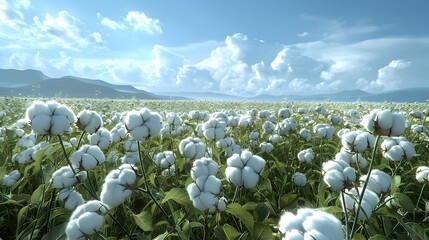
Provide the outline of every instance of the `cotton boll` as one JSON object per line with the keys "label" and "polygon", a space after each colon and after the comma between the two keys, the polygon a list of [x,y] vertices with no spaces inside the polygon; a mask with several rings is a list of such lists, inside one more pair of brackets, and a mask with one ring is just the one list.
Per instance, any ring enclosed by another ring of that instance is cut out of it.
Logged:
{"label": "cotton boll", "polygon": [[91,134],[96,132],[99,128],[103,126],[103,123],[100,115],[97,113],[93,111],[88,110],[84,110],[80,112],[79,111],[77,118],[76,126],[81,130],[87,132]]}
{"label": "cotton boll", "polygon": [[326,172],[323,179],[324,179],[324,182],[334,190],[336,191],[340,191],[344,190],[345,186],[345,180],[343,173],[339,171],[335,170],[331,170],[327,172]]}
{"label": "cotton boll", "polygon": [[263,142],[260,145],[260,151],[263,153],[270,153],[273,149],[273,145],[271,143]]}
{"label": "cotton boll", "polygon": [[284,212],[281,216],[279,221],[279,225],[278,227],[280,232],[287,235],[288,232],[295,230],[302,232],[304,231],[303,227],[302,226],[303,219],[297,216],[290,212]]}
{"label": "cotton boll", "polygon": [[77,219],[77,223],[81,232],[87,235],[91,235],[100,230],[105,221],[104,217],[96,213],[92,212],[85,212]]}
{"label": "cotton boll", "polygon": [[187,138],[182,140],[179,144],[179,152],[183,155],[188,159],[195,159],[203,157],[206,151],[206,146],[202,143],[200,139],[196,138],[189,137]]}
{"label": "cotton boll", "polygon": [[228,147],[227,146],[226,153],[227,157],[230,157],[234,155],[235,154],[239,154],[237,155],[241,154],[242,150],[240,146],[241,145],[234,144],[232,145]]}
{"label": "cotton boll", "polygon": [[334,170],[341,172],[343,171],[343,168],[338,162],[334,161],[330,160],[332,161],[325,162],[322,164],[322,168],[324,172],[326,172]]}
{"label": "cotton boll", "polygon": [[427,181],[428,181],[429,171],[429,167],[425,166],[421,166],[417,168],[416,173],[416,178],[418,182],[423,183]]}
{"label": "cotton boll", "polygon": [[52,185],[53,188],[60,189],[73,186],[78,181],[72,170],[69,166],[64,166],[53,173],[53,174],[50,181]]}
{"label": "cotton boll", "polygon": [[4,176],[2,183],[3,185],[7,187],[11,187],[18,181],[21,176],[21,175],[18,170],[14,170],[8,174]]}
{"label": "cotton boll", "polygon": [[247,162],[246,166],[251,167],[255,173],[261,174],[265,167],[266,161],[260,157],[255,155],[253,155]]}
{"label": "cotton boll", "polygon": [[60,191],[58,196],[58,200],[64,203],[64,207],[67,209],[72,210],[76,208],[78,206],[82,205],[84,202],[82,195],[76,191],[72,188],[65,188]]}
{"label": "cotton boll", "polygon": [[189,196],[191,200],[195,198],[199,195],[200,195],[201,191],[201,189],[195,184],[197,183],[192,183],[188,185],[187,190]]}
{"label": "cotton boll", "polygon": [[67,239],[72,240],[85,240],[86,238],[85,234],[81,231],[77,222],[77,219],[72,219],[74,220],[70,220],[67,225],[65,230],[67,237]]}
{"label": "cotton boll", "polygon": [[299,152],[297,156],[299,161],[302,162],[311,163],[313,161],[314,157],[314,152],[310,147],[309,149],[305,149]]}
{"label": "cotton boll", "polygon": [[304,128],[300,130],[299,134],[302,139],[306,141],[310,141],[312,136],[311,137],[311,133],[308,129]]}
{"label": "cotton boll", "polygon": [[299,172],[296,172],[292,177],[293,182],[298,186],[302,187],[306,185],[307,181],[306,176]]}
{"label": "cotton boll", "polygon": [[269,134],[273,133],[275,129],[275,125],[271,122],[267,121],[266,120],[262,126],[262,130],[263,129],[265,133]]}
{"label": "cotton boll", "polygon": [[246,166],[242,169],[242,173],[243,185],[246,189],[252,188],[256,186],[259,180],[259,174],[256,173],[251,167],[247,166]]}
{"label": "cotton boll", "polygon": [[227,199],[224,197],[220,197],[222,198],[219,198],[217,205],[217,209],[221,212],[223,212],[226,208],[227,203]]}
{"label": "cotton boll", "polygon": [[106,176],[105,181],[102,188],[102,192],[100,194],[100,198],[101,202],[111,208],[116,207],[123,203],[132,193],[133,188],[136,183],[138,179],[132,165],[124,164],[119,167],[119,168],[112,171]]}
{"label": "cotton boll", "polygon": [[171,151],[166,151],[159,153],[154,156],[154,160],[155,164],[163,169],[169,168],[170,166],[174,164],[175,160],[174,153]]}
{"label": "cotton boll", "polygon": [[304,240],[304,238],[303,234],[299,231],[295,229],[291,229],[293,230],[286,232],[284,238],[281,239],[285,240]]}
{"label": "cotton boll", "polygon": [[281,108],[283,109],[279,109],[278,114],[277,114],[279,118],[283,119],[288,118],[290,117],[291,113],[290,109],[286,108]]}
{"label": "cotton boll", "polygon": [[234,144],[235,144],[235,142],[233,138],[229,137],[228,138],[220,139],[220,140],[216,142],[216,144],[218,148],[226,148]]}
{"label": "cotton boll", "polygon": [[239,154],[235,154],[233,155],[227,159],[227,164],[229,167],[242,168],[244,167],[244,163],[240,157],[240,155]]}
{"label": "cotton boll", "polygon": [[227,167],[225,170],[225,175],[227,180],[232,183],[236,186],[241,186],[243,185],[242,172],[241,168],[233,167]]}
{"label": "cotton boll", "polygon": [[88,139],[91,145],[96,145],[100,147],[100,149],[106,149],[109,147],[111,140],[111,135],[110,131],[104,128],[99,128],[97,132],[88,136]]}

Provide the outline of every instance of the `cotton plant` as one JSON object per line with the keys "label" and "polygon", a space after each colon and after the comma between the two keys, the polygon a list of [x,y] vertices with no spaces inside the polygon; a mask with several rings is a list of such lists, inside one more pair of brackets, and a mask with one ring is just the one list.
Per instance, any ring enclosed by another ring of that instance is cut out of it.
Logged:
{"label": "cotton plant", "polygon": [[196,138],[188,137],[188,138],[181,140],[179,144],[179,151],[187,160],[191,160],[196,159],[203,157],[206,151],[206,147],[204,143],[198,138]]}
{"label": "cotton plant", "polygon": [[269,136],[269,141],[274,144],[278,143],[282,141],[283,141],[283,137],[277,134],[273,134]]}
{"label": "cotton plant", "polygon": [[123,203],[126,199],[130,197],[140,177],[137,175],[133,165],[127,164],[123,164],[117,169],[113,170],[107,175],[103,184],[101,193],[100,194],[100,201],[109,208],[113,208],[118,206]]}
{"label": "cotton plant", "polygon": [[259,181],[259,179],[262,174],[265,167],[266,161],[262,158],[256,155],[253,155],[249,150],[244,150],[239,154],[235,154],[227,159],[227,168],[225,169],[225,173],[227,180],[233,184],[238,187],[243,186],[247,189],[255,187]]}
{"label": "cotton plant", "polygon": [[264,133],[269,134],[273,133],[275,129],[275,124],[269,121],[265,121],[262,126],[262,128],[264,132]]}
{"label": "cotton plant", "polygon": [[315,155],[314,151],[310,148],[306,149],[305,149],[299,152],[297,156],[299,161],[301,162],[308,163],[312,163],[313,160]]}
{"label": "cotton plant", "polygon": [[302,208],[297,210],[296,215],[291,212],[284,212],[280,217],[278,225],[279,230],[283,236],[282,240],[314,239],[330,239],[334,240],[339,239],[344,239],[344,235],[342,227],[342,223],[333,215],[329,213],[320,210],[307,208]]}
{"label": "cotton plant", "polygon": [[84,145],[77,151],[76,151],[71,155],[70,159],[71,165],[72,163],[73,168],[77,169],[86,170],[90,170],[94,169],[105,161],[105,156],[101,149],[98,146],[94,145]]}
{"label": "cotton plant", "polygon": [[386,139],[381,143],[381,147],[383,151],[383,156],[387,159],[391,161],[400,161],[404,159],[406,160],[410,160],[416,153],[415,149],[413,144],[403,137],[392,137]]}
{"label": "cotton plant", "polygon": [[124,120],[125,127],[130,134],[135,140],[140,141],[144,141],[146,138],[158,136],[162,127],[162,118],[158,113],[152,112],[145,108],[143,108],[138,111],[133,110],[128,112]]}
{"label": "cotton plant", "polygon": [[175,161],[175,156],[173,152],[171,151],[164,151],[154,155],[153,160],[157,166],[161,168],[162,169],[166,169],[174,165]]}
{"label": "cotton plant", "polygon": [[387,110],[374,109],[368,114],[364,116],[360,124],[368,130],[368,131],[373,133],[377,135],[386,136],[398,136],[402,134],[405,130],[406,126],[406,121],[403,115],[400,113]]}
{"label": "cotton plant", "polygon": [[235,128],[233,127],[237,127],[239,124],[240,117],[238,116],[228,116],[227,126],[230,127]]}
{"label": "cotton plant", "polygon": [[257,131],[251,131],[249,134],[249,140],[258,140],[260,133]]}
{"label": "cotton plant", "polygon": [[177,127],[181,125],[183,121],[181,117],[174,113],[171,113],[167,115],[167,117],[166,122],[170,125],[176,126]]}
{"label": "cotton plant", "polygon": [[265,110],[262,110],[258,112],[258,116],[259,118],[264,119],[268,118],[271,114],[269,111]]}
{"label": "cotton plant", "polygon": [[23,136],[18,140],[17,145],[22,148],[27,149],[34,146],[36,143],[36,135],[31,133],[32,134],[27,134]]}
{"label": "cotton plant", "polygon": [[105,221],[104,215],[107,213],[107,209],[100,201],[96,200],[92,200],[85,203],[79,206],[74,210],[66,227],[65,232],[69,240],[73,240],[86,239],[100,231]]}
{"label": "cotton plant", "polygon": [[77,116],[77,120],[76,125],[79,129],[90,134],[92,134],[96,132],[103,126],[103,122],[101,117],[97,112],[89,110],[84,110],[80,112],[79,112]]}
{"label": "cotton plant", "polygon": [[68,107],[64,105],[52,100],[45,103],[40,101],[34,101],[31,106],[26,109],[26,119],[31,125],[32,130],[36,133],[44,135],[61,135],[69,131],[71,127],[76,121],[76,117],[72,110]]}
{"label": "cotton plant", "polygon": [[324,139],[330,139],[333,137],[334,133],[334,127],[330,124],[317,124],[313,127],[313,131],[319,138]]}
{"label": "cotton plant", "polygon": [[3,185],[6,187],[12,187],[21,177],[21,175],[19,171],[18,170],[14,170],[8,174],[4,175],[2,182],[2,186]]}
{"label": "cotton plant", "polygon": [[370,150],[374,148],[375,142],[375,138],[372,134],[359,130],[355,130],[357,131],[350,131],[346,133],[344,133],[341,137],[341,142],[346,151],[358,153],[362,153],[368,149]]}
{"label": "cotton plant", "polygon": [[95,133],[88,135],[89,144],[92,145],[97,145],[101,149],[103,150],[108,148],[111,142],[111,133],[108,129],[104,128],[99,128]]}
{"label": "cotton plant", "polygon": [[239,120],[238,125],[238,126],[243,127],[249,127],[253,125],[254,121],[254,120],[251,115],[242,115]]}
{"label": "cotton plant", "polygon": [[280,109],[279,109],[277,114],[280,119],[285,119],[290,117],[291,115],[291,110],[288,108],[282,108]]}
{"label": "cotton plant", "polygon": [[[373,213],[379,202],[379,198],[375,192],[370,189],[366,189],[364,192],[362,187],[356,188],[352,188],[349,190],[345,190],[344,198],[344,202],[341,196],[340,201],[343,208],[343,212],[350,211],[354,211],[355,215],[356,213],[359,220],[370,220]],[[359,205],[359,199],[361,196],[362,200]]]}
{"label": "cotton plant", "polygon": [[58,195],[58,201],[61,202],[66,209],[73,210],[77,207],[81,205],[85,202],[81,194],[78,192],[72,187],[67,187],[69,188],[65,188],[61,189]]}

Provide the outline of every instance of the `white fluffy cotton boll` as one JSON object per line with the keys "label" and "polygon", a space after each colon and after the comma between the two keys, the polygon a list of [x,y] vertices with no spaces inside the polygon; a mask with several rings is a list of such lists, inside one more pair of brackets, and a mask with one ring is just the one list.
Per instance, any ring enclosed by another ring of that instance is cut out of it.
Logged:
{"label": "white fluffy cotton boll", "polygon": [[291,132],[292,132],[296,131],[297,127],[297,125],[296,121],[292,118],[288,118],[284,119],[276,125],[276,130],[275,128],[276,133],[280,135],[281,136],[285,136]]}
{"label": "white fluffy cotton boll", "polygon": [[132,165],[127,164],[123,164],[117,169],[113,170],[106,176],[105,181],[102,188],[102,192],[100,194],[100,201],[104,204],[112,208],[116,207],[123,203],[132,193],[134,186],[138,180],[136,173]]}
{"label": "white fluffy cotton boll", "polygon": [[143,108],[139,111],[130,111],[127,115],[124,120],[126,129],[135,140],[142,141],[149,137],[154,137],[158,136],[162,127],[162,121],[161,117],[158,113],[150,112],[147,108]]}
{"label": "white fluffy cotton boll", "polygon": [[180,126],[182,123],[182,118],[177,115],[173,113],[169,114],[168,114],[166,123],[173,125],[174,126]]}
{"label": "white fluffy cotton boll", "polygon": [[33,148],[30,148],[26,149],[13,156],[13,160],[20,164],[24,164],[29,163],[29,162],[35,160],[32,157],[34,150]]}
{"label": "white fluffy cotton boll", "polygon": [[265,160],[258,156],[254,155],[250,152],[248,150],[244,150],[240,155],[236,154],[227,159],[227,166],[228,166],[225,170],[225,174],[228,181],[232,183],[236,186],[243,186],[248,189],[249,188],[255,187],[259,180],[259,178],[263,171],[266,163]]}
{"label": "white fluffy cotton boll", "polygon": [[408,114],[414,118],[419,119],[423,119],[424,117],[424,116],[423,112],[419,111],[412,111]]}
{"label": "white fluffy cotton boll", "polygon": [[100,201],[93,200],[85,203],[77,207],[73,212],[68,223],[66,228],[66,232],[68,239],[85,239],[96,232],[100,230],[103,225],[105,220],[103,214],[107,213],[107,209],[102,205]]}
{"label": "white fluffy cotton boll", "polygon": [[96,166],[101,164],[105,161],[105,157],[103,152],[102,151],[98,146],[94,145],[83,145],[80,149],[72,154],[70,160],[73,167],[78,169],[89,170],[95,169]]}
{"label": "white fluffy cotton boll", "polygon": [[227,126],[230,127],[234,127],[238,126],[238,125],[240,118],[241,117],[235,116],[230,116],[228,117]]}
{"label": "white fluffy cotton boll", "polygon": [[313,127],[313,132],[320,138],[325,139],[329,139],[333,137],[334,131],[334,127],[330,124],[318,124]]}
{"label": "white fluffy cotton boll", "polygon": [[358,164],[360,169],[366,169],[368,166],[368,161],[360,154],[353,154],[350,159],[350,164]]}
{"label": "white fluffy cotton boll", "polygon": [[238,123],[238,126],[243,127],[249,127],[253,124],[254,120],[253,120],[252,116],[244,115],[242,117],[241,115]]}
{"label": "white fluffy cotton boll", "polygon": [[202,141],[198,138],[195,138],[189,137],[187,138],[182,140],[179,144],[179,151],[185,158],[190,159],[195,159],[203,157],[206,151],[206,147]]}
{"label": "white fluffy cotton boll", "polygon": [[234,144],[226,148],[226,156],[229,157],[230,157],[235,154],[241,154],[242,150],[240,145],[236,144]]}
{"label": "white fluffy cotton boll", "polygon": [[70,187],[77,183],[78,181],[77,177],[75,175],[72,170],[69,166],[64,166],[53,173],[53,174],[50,181],[52,185],[53,188],[60,189]]}
{"label": "white fluffy cotton boll", "polygon": [[335,170],[331,170],[327,172],[326,172],[323,179],[325,183],[335,191],[341,191],[345,189],[345,182],[346,180],[344,176],[343,172],[342,172]]}
{"label": "white fluffy cotton boll", "polygon": [[114,142],[118,142],[124,139],[125,139],[127,131],[126,133],[126,130],[125,125],[122,123],[117,123],[114,128],[110,131],[111,137],[111,141]]}
{"label": "white fluffy cotton boll", "polygon": [[234,144],[235,144],[235,142],[233,138],[229,137],[221,139],[220,140],[216,142],[217,147],[220,148],[226,148]]}
{"label": "white fluffy cotton boll", "polygon": [[306,141],[310,141],[312,137],[311,133],[308,129],[304,128],[302,128],[299,133],[299,134],[302,139]]}
{"label": "white fluffy cotton boll", "polygon": [[337,133],[337,136],[340,138],[342,138],[343,135],[351,131],[349,128],[344,128],[340,129]]}
{"label": "white fluffy cotton boll", "polygon": [[360,153],[365,151],[367,149],[371,149],[374,147],[375,141],[375,137],[369,133],[358,130],[354,131],[351,131],[346,133],[341,136],[341,139],[342,145],[347,151],[352,152]]}
{"label": "white fluffy cotton boll", "polygon": [[163,169],[169,168],[170,166],[174,164],[175,160],[175,157],[173,152],[171,151],[165,151],[155,155],[153,160],[157,166],[162,168]]}
{"label": "white fluffy cotton boll", "polygon": [[273,149],[273,145],[271,143],[263,142],[258,146],[260,147],[260,151],[263,153],[270,153]]}
{"label": "white fluffy cotton boll", "polygon": [[59,192],[58,196],[58,200],[64,204],[64,208],[71,210],[75,209],[78,206],[82,205],[84,202],[84,200],[81,194],[74,190],[74,188],[64,188]]}
{"label": "white fluffy cotton boll", "polygon": [[416,178],[418,182],[423,183],[428,181],[429,171],[429,167],[425,166],[421,166],[417,168],[416,173]]}
{"label": "white fluffy cotton boll", "polygon": [[304,174],[300,173],[301,172],[296,172],[292,177],[292,181],[298,186],[302,187],[306,185],[307,181],[307,180]]}
{"label": "white fluffy cotton boll", "polygon": [[[390,190],[392,181],[392,177],[386,173],[380,170],[376,169],[374,169],[371,173],[368,184],[368,188],[370,189],[377,194],[386,193]],[[360,177],[361,182],[361,186],[363,186],[367,178],[367,174]]]}
{"label": "white fluffy cotton boll", "polygon": [[391,161],[399,161],[404,159],[409,160],[414,156],[416,152],[415,153],[414,145],[406,139],[403,137],[391,137],[393,138],[388,138],[383,141],[381,145],[381,147],[383,150],[383,156],[387,159]]}
{"label": "white fluffy cotton boll", "polygon": [[257,140],[259,137],[259,132],[255,131],[252,131],[249,135],[249,140]]}
{"label": "white fluffy cotton boll", "polygon": [[347,167],[343,169],[343,174],[345,178],[348,181],[352,181],[353,183],[356,179],[356,173],[355,169],[354,169],[351,167]]}
{"label": "white fluffy cotton boll", "polygon": [[102,118],[101,117],[97,112],[88,110],[84,110],[80,112],[79,112],[77,116],[77,119],[76,126],[81,130],[91,134],[97,132],[99,128],[103,126]]}
{"label": "white fluffy cotton boll", "polygon": [[44,135],[52,134],[53,135],[61,135],[64,133],[69,131],[71,125],[76,121],[76,117],[71,109],[66,106],[59,103],[55,101],[49,101],[46,103],[39,101],[34,101],[32,105],[26,110],[26,120],[30,122],[34,132]]}
{"label": "white fluffy cotton boll", "polygon": [[226,123],[225,121],[221,121],[217,119],[209,119],[208,121],[202,124],[202,129],[204,137],[205,137],[209,140],[212,140],[217,141],[223,138],[225,134],[226,128]]}
{"label": "white fluffy cotton boll", "polygon": [[106,149],[109,147],[111,140],[111,135],[110,131],[104,128],[100,128],[97,132],[92,134],[88,136],[89,143],[92,145],[96,145],[100,147],[100,149]]}
{"label": "white fluffy cotton boll", "polygon": [[280,119],[282,119],[289,118],[291,114],[291,110],[287,108],[281,108],[283,109],[279,109],[278,114],[277,114]]}
{"label": "white fluffy cotton boll", "polygon": [[333,124],[337,124],[341,122],[343,121],[341,120],[343,120],[341,116],[335,115],[329,115],[328,118],[331,122]]}
{"label": "white fluffy cotton boll", "polygon": [[393,112],[389,110],[374,109],[361,120],[361,125],[365,127],[368,131],[373,132],[378,135],[387,136],[396,136],[401,135],[404,131],[406,127],[406,121],[403,115],[397,112]]}
{"label": "white fluffy cotton boll", "polygon": [[191,170],[191,177],[195,180],[201,176],[205,176],[216,175],[218,171],[218,165],[213,159],[204,157],[194,161],[193,166]]}
{"label": "white fluffy cotton boll", "polygon": [[275,128],[275,124],[271,122],[267,121],[265,121],[262,126],[263,131],[268,134],[270,134],[274,132]]}
{"label": "white fluffy cotton boll", "polygon": [[205,209],[210,209],[218,203],[219,199],[217,195],[220,191],[221,181],[213,175],[208,176],[201,176],[196,179],[195,182],[190,184],[187,188],[188,194],[190,198],[193,202],[194,207],[202,211],[207,210]]}
{"label": "white fluffy cotton boll", "polygon": [[2,184],[3,185],[7,187],[11,187],[12,186],[18,181],[21,176],[20,172],[18,170],[14,170],[8,174],[5,175],[3,179]]}
{"label": "white fluffy cotton boll", "polygon": [[18,140],[17,145],[22,148],[26,149],[34,146],[36,141],[36,135],[34,134],[27,134],[23,136]]}
{"label": "white fluffy cotton boll", "polygon": [[132,164],[134,165],[140,162],[138,161],[140,160],[137,152],[126,152],[122,158],[121,159],[121,163],[124,164]]}
{"label": "white fluffy cotton boll", "polygon": [[411,128],[413,132],[419,134],[427,132],[429,130],[423,125],[412,125]]}
{"label": "white fluffy cotton boll", "polygon": [[314,157],[314,152],[310,147],[309,149],[305,149],[299,152],[297,156],[299,161],[301,162],[310,163],[313,161]]}
{"label": "white fluffy cotton boll", "polygon": [[278,143],[282,141],[283,139],[283,137],[277,134],[274,134],[270,136],[269,139],[270,142],[276,144],[274,143]]}
{"label": "white fluffy cotton boll", "polygon": [[136,140],[132,139],[127,139],[124,143],[124,150],[128,152],[134,152],[138,151],[138,144]]}

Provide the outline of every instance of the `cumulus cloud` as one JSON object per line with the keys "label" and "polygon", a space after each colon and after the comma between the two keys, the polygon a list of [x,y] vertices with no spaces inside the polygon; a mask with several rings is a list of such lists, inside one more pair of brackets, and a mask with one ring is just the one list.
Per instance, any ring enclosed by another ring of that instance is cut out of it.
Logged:
{"label": "cumulus cloud", "polygon": [[30,1],[28,0],[20,0],[12,1],[4,0],[0,0],[0,26],[5,25],[11,27],[18,27],[25,24],[24,21],[24,15],[23,10],[28,9],[30,6]]}
{"label": "cumulus cloud", "polygon": [[392,60],[388,65],[383,67],[378,70],[377,79],[368,83],[370,84],[366,86],[365,89],[366,90],[373,92],[389,90],[397,89],[401,87],[402,83],[406,81],[405,76],[401,74],[403,69],[408,68],[411,64],[411,62],[401,59],[396,60]]}
{"label": "cumulus cloud", "polygon": [[163,33],[162,29],[160,25],[160,20],[148,17],[144,12],[134,11],[129,11],[126,17],[120,22],[110,19],[106,17],[102,17],[100,13],[97,14],[97,16],[101,22],[101,24],[113,30],[124,30],[129,27],[136,31],[142,31],[148,34],[152,35],[161,34]]}

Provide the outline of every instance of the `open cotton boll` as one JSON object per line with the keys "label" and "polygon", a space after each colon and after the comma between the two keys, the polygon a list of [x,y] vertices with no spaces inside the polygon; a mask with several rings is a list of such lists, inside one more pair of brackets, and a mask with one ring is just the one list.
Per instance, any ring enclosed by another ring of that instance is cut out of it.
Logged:
{"label": "open cotton boll", "polygon": [[226,123],[227,122],[216,119],[209,119],[208,121],[202,124],[202,129],[204,137],[205,137],[209,140],[212,140],[217,141],[223,138],[225,134],[226,128]]}
{"label": "open cotton boll", "polygon": [[99,128],[103,126],[102,118],[101,117],[97,112],[88,110],[84,110],[80,112],[79,112],[77,116],[77,119],[76,126],[81,130],[91,134],[97,132]]}
{"label": "open cotton boll", "polygon": [[353,154],[350,159],[350,164],[358,164],[360,169],[366,169],[368,166],[368,161],[360,154]]}
{"label": "open cotton boll", "polygon": [[99,213],[89,212],[85,212],[77,219],[77,223],[81,232],[82,232],[86,235],[91,235],[100,230],[105,221],[104,216],[97,214]]}
{"label": "open cotton boll", "polygon": [[336,191],[340,191],[344,190],[345,186],[345,180],[346,180],[343,173],[339,171],[335,170],[331,170],[327,172],[324,175],[323,179],[326,184],[334,190]]}
{"label": "open cotton boll", "polygon": [[341,136],[342,140],[342,145],[347,151],[352,152],[360,153],[363,152],[368,149],[372,149],[374,147],[375,141],[375,137],[368,133],[369,132],[365,132],[358,130],[356,131],[351,131],[346,133]]}
{"label": "open cotton boll", "polygon": [[77,177],[75,175],[72,170],[69,166],[65,166],[61,168],[54,172],[50,180],[51,183],[53,188],[60,189],[70,187],[77,183],[78,181]]}
{"label": "open cotton boll", "polygon": [[414,156],[416,152],[415,153],[414,145],[406,139],[403,137],[393,137],[384,140],[381,145],[381,147],[383,150],[383,156],[387,159],[393,161],[400,161],[404,159],[409,160]]}
{"label": "open cotton boll", "polygon": [[257,140],[259,137],[259,132],[255,131],[252,131],[249,135],[249,140]]}
{"label": "open cotton boll", "polygon": [[100,149],[106,149],[109,147],[111,140],[111,135],[110,131],[104,128],[100,128],[97,132],[92,134],[88,136],[89,143],[92,145],[96,145],[100,147]]}
{"label": "open cotton boll", "polygon": [[260,151],[263,153],[270,153],[273,149],[273,145],[271,143],[263,142],[258,146],[260,147]]}
{"label": "open cotton boll", "polygon": [[101,164],[105,161],[105,157],[104,154],[98,146],[94,145],[93,146],[89,145],[83,145],[80,149],[72,154],[70,160],[73,167],[78,169],[87,170],[91,170],[95,168],[96,166]]}
{"label": "open cotton boll", "polygon": [[167,116],[167,123],[172,125],[175,126],[180,126],[182,123],[182,118],[179,116],[173,113],[172,113]]}
{"label": "open cotton boll", "polygon": [[161,116],[157,113],[151,112],[145,108],[140,109],[142,110],[136,111],[132,111],[128,112],[124,120],[125,126],[127,130],[133,138],[138,141],[144,141],[148,137],[154,137],[158,136],[162,127],[162,120]]}
{"label": "open cotton boll", "polygon": [[281,136],[285,136],[292,132],[296,131],[297,127],[297,125],[296,121],[292,118],[287,118],[285,119],[284,119],[280,122],[277,124],[275,129],[276,133],[280,135]]}
{"label": "open cotton boll", "polygon": [[126,135],[127,131],[126,133],[125,125],[122,123],[117,123],[114,128],[110,131],[111,137],[111,141],[114,142],[118,142],[124,139],[125,139]]}
{"label": "open cotton boll", "polygon": [[282,119],[289,118],[291,114],[291,110],[287,108],[281,108],[283,109],[279,109],[278,114],[277,114],[280,119]]}
{"label": "open cotton boll", "polygon": [[235,144],[235,142],[233,138],[229,137],[228,138],[224,138],[217,141],[216,144],[218,148],[226,148],[234,144]]}
{"label": "open cotton boll", "polygon": [[140,160],[137,152],[126,152],[122,158],[121,159],[121,163],[124,164],[131,164],[135,165],[135,164],[139,163]]}
{"label": "open cotton boll", "polygon": [[233,183],[236,186],[240,186],[244,185],[245,188],[250,188],[255,187],[259,180],[260,175],[261,176],[266,164],[265,160],[258,156],[254,155],[248,150],[244,150],[240,155],[236,154],[227,159],[227,168],[225,169],[225,173],[228,181]]}
{"label": "open cotton boll", "polygon": [[189,137],[187,138],[182,140],[179,144],[179,151],[185,158],[190,159],[195,159],[203,157],[206,151],[206,147],[202,141],[198,138],[195,138]]}
{"label": "open cotton boll", "polygon": [[267,121],[265,121],[262,126],[263,131],[268,134],[270,134],[274,132],[275,128],[275,124],[271,122]]}
{"label": "open cotton boll", "polygon": [[77,222],[77,219],[73,219],[68,222],[65,230],[67,237],[68,240],[83,240],[87,239],[84,233],[81,231]]}
{"label": "open cotton boll", "polygon": [[135,185],[138,180],[136,173],[134,170],[132,165],[127,164],[123,164],[117,169],[111,171],[106,177],[100,195],[100,201],[104,204],[111,208],[117,207],[121,204],[131,195]]}
{"label": "open cotton boll", "polygon": [[311,163],[313,161],[314,157],[314,151],[310,148],[306,149],[305,149],[299,152],[297,156],[299,161],[302,162]]}
{"label": "open cotton boll", "polygon": [[26,149],[34,146],[36,141],[36,137],[35,134],[27,134],[23,136],[18,140],[17,145],[22,148]]}
{"label": "open cotton boll", "polygon": [[297,186],[301,186],[302,187],[306,185],[307,181],[307,180],[304,174],[300,173],[301,172],[297,172],[292,176],[292,180]]}
{"label": "open cotton boll", "polygon": [[302,139],[306,141],[310,141],[312,137],[311,133],[308,129],[304,128],[302,128],[299,133],[299,134]]}
{"label": "open cotton boll", "polygon": [[416,178],[418,182],[423,183],[428,181],[429,171],[429,167],[425,166],[421,166],[417,168],[416,173]]}
{"label": "open cotton boll", "polygon": [[232,183],[236,186],[241,186],[243,185],[242,172],[242,168],[232,167],[227,167],[225,170],[225,175],[228,181]]}
{"label": "open cotton boll", "polygon": [[175,157],[173,152],[171,151],[165,151],[160,153],[159,153],[154,156],[154,160],[155,164],[163,169],[169,168],[170,166],[174,164],[175,160]]}
{"label": "open cotton boll", "polygon": [[368,131],[373,132],[378,135],[387,136],[396,136],[401,135],[404,131],[406,127],[406,121],[403,115],[397,112],[393,112],[388,110],[373,109],[369,114],[365,115],[360,124],[365,127]]}
{"label": "open cotton boll", "polygon": [[423,125],[412,125],[411,128],[413,132],[419,134],[424,133],[428,131],[427,127],[426,127]]}
{"label": "open cotton boll", "polygon": [[313,127],[313,132],[316,133],[319,138],[325,139],[329,139],[333,137],[334,131],[334,127],[330,124],[318,124]]}
{"label": "open cotton boll", "polygon": [[[96,232],[100,230],[103,225],[105,220],[103,215],[107,212],[107,209],[103,206],[101,202],[96,200],[91,200],[79,206],[74,210],[66,227],[66,232],[68,239],[81,239],[85,239]],[[84,237],[82,238],[82,234]]]}
{"label": "open cotton boll", "polygon": [[59,192],[58,197],[58,199],[59,201],[64,203],[64,207],[67,209],[72,210],[76,208],[78,206],[83,204],[84,202],[84,200],[81,194],[74,190],[74,188],[64,188]]}
{"label": "open cotton boll", "polygon": [[348,181],[352,181],[353,183],[356,179],[356,171],[351,167],[347,167],[343,169],[343,174],[345,178]]}
{"label": "open cotton boll", "polygon": [[215,175],[218,171],[218,165],[213,159],[204,157],[194,161],[193,166],[191,170],[191,176],[195,181],[198,177],[202,176],[206,176]]}
{"label": "open cotton boll", "polygon": [[3,178],[2,184],[7,187],[11,187],[12,186],[18,181],[21,176],[20,172],[18,170],[14,170],[8,174],[6,174]]}

